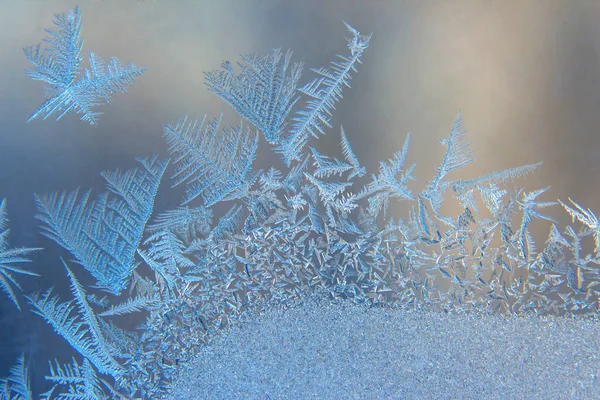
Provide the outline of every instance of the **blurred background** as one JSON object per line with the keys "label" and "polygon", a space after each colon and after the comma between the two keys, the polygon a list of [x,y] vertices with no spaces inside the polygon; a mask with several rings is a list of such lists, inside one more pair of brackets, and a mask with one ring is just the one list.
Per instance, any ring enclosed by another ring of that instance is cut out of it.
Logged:
{"label": "blurred background", "polygon": [[[68,281],[56,255],[62,254],[55,244],[40,235],[33,194],[78,188],[104,188],[100,171],[136,167],[135,158],[156,154],[168,156],[161,126],[184,117],[216,116],[222,110],[226,121],[237,125],[239,118],[231,107],[205,88],[203,72],[218,69],[224,60],[238,62],[240,53],[268,53],[274,48],[293,49],[292,61],[305,63],[301,86],[317,76],[309,70],[335,61],[335,54],[347,54],[345,20],[363,33],[373,32],[370,47],[338,106],[327,135],[311,143],[322,152],[340,158],[339,127],[341,123],[357,155],[370,174],[376,172],[380,162],[402,148],[407,132],[412,133],[407,164],[416,163],[414,191],[420,191],[434,175],[446,149],[436,139],[448,136],[459,110],[478,160],[448,178],[469,179],[494,171],[544,161],[542,167],[525,181],[528,191],[552,186],[539,200],[572,199],[600,214],[600,23],[600,2],[593,0],[424,0],[305,0],[301,1],[265,0],[94,0],[0,0],[0,198],[8,198],[12,246],[44,247],[49,249],[34,255],[32,270],[45,275],[47,279],[20,278],[26,293],[54,285],[66,301]],[[98,126],[91,126],[74,115],[55,120],[25,122],[44,100],[43,83],[28,79],[23,47],[41,42],[55,15],[78,5],[82,8],[85,66],[89,48],[106,60],[111,56],[149,68],[125,94],[115,96],[112,104],[103,106]],[[26,310],[21,313],[1,294],[0,376],[5,376],[21,350],[32,352],[32,364],[42,363],[38,372],[46,374],[48,356],[67,346],[43,321]],[[169,190],[170,168],[158,194],[156,212],[178,205],[183,195],[179,189]],[[285,167],[261,136],[256,167]],[[550,224],[536,221],[531,226],[540,249]],[[555,207],[547,212],[563,224],[570,220],[563,209]],[[399,203],[399,218],[408,215]]]}

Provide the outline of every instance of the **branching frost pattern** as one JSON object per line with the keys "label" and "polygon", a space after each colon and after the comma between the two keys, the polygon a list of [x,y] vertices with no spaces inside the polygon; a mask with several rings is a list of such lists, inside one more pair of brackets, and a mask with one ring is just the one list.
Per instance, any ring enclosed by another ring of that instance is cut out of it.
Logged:
{"label": "branching frost pattern", "polygon": [[[223,328],[273,304],[290,304],[314,293],[361,303],[439,310],[549,314],[598,312],[600,224],[594,212],[575,202],[561,204],[574,221],[562,229],[541,210],[560,203],[539,200],[548,189],[503,188],[504,184],[533,172],[541,163],[498,171],[470,180],[452,179],[452,173],[475,160],[460,113],[447,137],[440,140],[447,150],[437,172],[420,193],[410,189],[415,165],[405,165],[410,139],[407,134],[402,149],[380,164],[378,172],[361,181],[367,172],[340,126],[341,159],[321,153],[309,140],[330,127],[330,117],[371,39],[347,24],[349,54],[328,68],[313,69],[318,77],[297,89],[302,63],[291,64],[291,52],[244,56],[237,76],[228,62],[221,71],[206,74],[208,88],[229,104],[248,122],[220,130],[221,118],[184,119],[164,126],[164,135],[174,164],[173,185],[186,184],[186,195],[181,206],[154,216],[154,199],[168,163],[153,157],[139,160],[143,168],[102,173],[110,191],[94,198],[88,190],[35,195],[43,233],[72,254],[77,262],[97,279],[97,287],[84,288],[76,277],[83,272],[63,262],[73,299],[65,301],[49,291],[26,295],[33,312],[44,318],[78,353],[69,364],[53,359],[47,379],[53,386],[42,398],[159,398],[180,366],[194,355],[202,343]],[[75,83],[80,59],[80,14],[77,10],[58,16],[47,53],[31,47],[25,54],[39,69],[31,77],[52,83],[51,98],[35,115],[43,117],[76,110],[91,122],[95,96],[110,93],[116,83],[92,54],[92,69],[80,83]],[[20,288],[9,272],[33,274],[10,266],[34,249],[9,250],[6,243],[7,224],[4,201],[0,207],[2,287],[18,307],[14,286]],[[288,171],[252,169],[259,136],[249,126],[256,128],[282,157]],[[4,399],[32,398],[22,357],[2,384]],[[145,322],[132,332],[119,328],[117,316],[145,312]],[[535,244],[529,228],[538,219],[551,223],[547,243]],[[440,214],[450,189],[462,210],[456,217]],[[406,218],[387,215],[391,201],[401,201],[409,207]],[[218,220],[213,217],[214,204],[227,203],[229,209]],[[583,242],[587,236],[594,240],[594,252],[585,252]],[[127,289],[126,299],[111,298]],[[96,294],[98,287],[109,293],[101,298]]]}

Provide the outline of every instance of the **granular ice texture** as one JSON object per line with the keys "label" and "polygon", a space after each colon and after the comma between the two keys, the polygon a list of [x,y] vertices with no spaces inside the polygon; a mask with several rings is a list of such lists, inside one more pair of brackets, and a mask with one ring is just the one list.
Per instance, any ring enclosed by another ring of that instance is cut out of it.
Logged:
{"label": "granular ice texture", "polygon": [[476,314],[455,314],[366,307],[345,302],[330,303],[310,299],[289,309],[275,308],[251,317],[208,342],[197,357],[172,385],[171,399],[375,399],[450,398],[473,399],[489,398],[538,399],[574,398],[588,399],[600,397],[600,360],[600,324],[594,320],[553,317],[523,317]]}

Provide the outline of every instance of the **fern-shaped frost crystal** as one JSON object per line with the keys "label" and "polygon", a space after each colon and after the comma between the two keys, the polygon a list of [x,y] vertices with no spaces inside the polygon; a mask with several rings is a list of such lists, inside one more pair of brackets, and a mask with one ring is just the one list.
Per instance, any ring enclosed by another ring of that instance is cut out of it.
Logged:
{"label": "fern-shaped frost crystal", "polygon": [[211,209],[203,207],[191,208],[186,206],[171,210],[160,214],[147,229],[149,233],[158,233],[166,231],[170,231],[181,235],[187,238],[193,237],[198,233],[206,235],[210,231],[210,227],[212,223],[213,214]]}
{"label": "fern-shaped frost crystal", "polygon": [[101,104],[101,99],[109,104],[111,95],[120,92],[126,93],[126,86],[130,85],[146,70],[132,64],[126,66],[120,61],[113,57],[110,64],[106,65],[103,60],[90,51],[89,53],[90,69],[85,71],[82,77],[77,80],[80,70],[80,64],[82,60],[81,15],[80,8],[75,9],[55,16],[55,29],[47,29],[48,37],[43,40],[49,46],[43,49],[40,44],[23,49],[26,56],[35,68],[26,72],[32,79],[44,81],[47,85],[46,90],[46,101],[29,117],[28,122],[37,118],[45,119],[53,116],[57,120],[66,114],[73,112],[81,115],[81,120],[87,121],[91,124],[96,124],[99,113],[92,109]]}
{"label": "fern-shaped frost crystal", "polygon": [[17,364],[12,366],[10,369],[10,376],[0,380],[0,399],[5,400],[33,400],[32,392],[28,374],[28,369],[25,363],[25,357],[23,353],[18,359]]}
{"label": "fern-shaped frost crystal", "polygon": [[536,208],[543,208],[559,204],[556,202],[540,202],[536,201],[537,197],[547,191],[549,187],[528,193],[523,193],[522,200],[518,201],[519,206],[523,213],[520,230],[519,231],[518,243],[523,257],[527,259],[529,255],[533,255],[534,251],[532,252],[534,244],[532,239],[528,230],[528,225],[534,218],[543,219],[556,223],[556,221],[550,217],[540,213]]}
{"label": "fern-shaped frost crystal", "polygon": [[369,44],[371,35],[362,35],[355,29],[346,23],[346,26],[353,36],[348,39],[348,47],[351,54],[347,56],[338,55],[342,62],[334,61],[330,69],[323,67],[311,70],[321,76],[299,89],[299,90],[310,98],[307,102],[307,107],[299,111],[293,119],[292,127],[289,136],[283,139],[283,143],[275,149],[282,154],[285,162],[289,166],[293,160],[301,160],[302,152],[311,135],[315,137],[319,134],[324,134],[324,126],[331,127],[329,121],[336,104],[342,97],[342,90],[344,86],[350,87],[351,71],[356,72],[356,65],[361,62],[360,57]]}
{"label": "fern-shaped frost crystal", "polygon": [[75,299],[76,308],[72,300],[61,304],[59,297],[52,294],[50,289],[42,295],[38,293],[27,297],[34,309],[33,312],[42,317],[77,351],[88,360],[101,372],[117,378],[123,373],[123,369],[113,356],[114,348],[105,339],[100,329],[97,317],[85,299],[86,293],[81,285],[64,261],[62,261],[71,282],[71,291]]}
{"label": "fern-shaped frost crystal", "polygon": [[361,177],[366,174],[366,168],[360,165],[358,159],[353,151],[344,131],[343,127],[339,127],[341,128],[341,141],[342,151],[345,158],[347,162],[351,164],[353,168],[353,172],[349,174],[347,179],[350,180],[356,176]]}
{"label": "fern-shaped frost crystal", "polygon": [[577,220],[583,224],[584,224],[587,229],[587,234],[593,234],[595,246],[595,251],[596,253],[600,252],[600,221],[598,217],[589,209],[585,209],[577,203],[570,199],[571,203],[577,208],[575,209],[570,207],[565,204],[561,201],[560,203],[571,216],[573,221]]}
{"label": "fern-shaped frost crystal", "polygon": [[10,248],[8,240],[9,233],[6,200],[4,198],[0,203],[0,286],[19,310],[21,309],[11,283],[20,290],[20,286],[12,274],[20,274],[34,276],[40,276],[37,274],[15,266],[14,264],[30,262],[25,256],[34,251],[42,250],[38,248]]}
{"label": "fern-shaped frost crystal", "polygon": [[445,192],[452,182],[444,180],[447,174],[470,163],[476,159],[472,155],[472,150],[468,149],[470,144],[464,136],[467,131],[463,129],[462,118],[460,114],[456,118],[450,137],[439,140],[448,148],[441,165],[437,169],[438,172],[435,178],[430,181],[427,187],[422,193],[423,197],[429,199],[434,210],[438,212],[443,202]]}
{"label": "fern-shaped frost crystal", "polygon": [[133,270],[136,266],[134,259],[145,225],[151,214],[158,186],[169,161],[160,161],[155,158],[138,159],[144,168],[125,171],[106,172],[102,174],[108,184],[110,191],[103,194],[95,201],[91,201],[89,191],[80,196],[78,190],[70,193],[57,193],[36,197],[39,212],[37,216],[44,224],[42,233],[72,253],[77,259],[98,281],[98,286],[115,294],[119,294],[126,286]]}
{"label": "fern-shaped frost crystal", "polygon": [[466,192],[474,187],[492,183],[504,183],[526,175],[534,171],[543,164],[540,161],[539,163],[526,165],[501,171],[497,171],[475,179],[469,180],[457,180],[452,186],[453,190],[458,193],[461,194]]}
{"label": "fern-shaped frost crystal", "polygon": [[229,61],[222,64],[223,71],[214,71],[205,73],[208,88],[228,103],[241,115],[257,127],[263,134],[266,140],[272,144],[278,143],[280,135],[286,125],[285,120],[291,109],[299,98],[295,96],[298,82],[302,69],[302,63],[294,63],[288,76],[288,72],[292,51],[287,51],[284,56],[280,49],[275,49],[271,55],[261,57],[255,54],[241,56],[245,64],[239,63],[242,73],[236,76]]}
{"label": "fern-shaped frost crystal", "polygon": [[86,358],[80,366],[73,357],[72,364],[61,365],[57,360],[54,360],[54,365],[50,362],[50,375],[45,378],[54,383],[53,391],[58,386],[63,386],[68,388],[69,395],[63,398],[76,399],[107,399],[105,388],[114,395],[120,397],[114,390],[110,384],[98,376],[92,364]]}
{"label": "fern-shaped frost crystal", "polygon": [[[407,186],[407,182],[414,179],[412,173],[415,167],[414,164],[406,170],[402,169],[408,152],[408,148],[410,140],[410,134],[408,134],[402,149],[386,162],[380,162],[379,175],[373,175],[372,180],[356,197],[356,201],[369,196],[369,211],[372,215],[376,215],[383,209],[385,215],[390,198],[394,197],[402,199],[412,200],[416,199]],[[401,171],[404,173],[398,178],[397,176]]]}
{"label": "fern-shaped frost crystal", "polygon": [[244,186],[252,165],[258,144],[258,136],[240,123],[237,128],[230,126],[228,130],[218,131],[222,118],[222,114],[206,124],[206,115],[199,120],[190,120],[186,118],[172,125],[164,125],[164,135],[169,145],[169,150],[172,154],[176,154],[176,171],[173,177],[177,186],[185,181],[187,185],[186,196],[183,201],[183,206],[199,196],[203,198],[206,207],[210,207],[224,198],[229,194]]}

